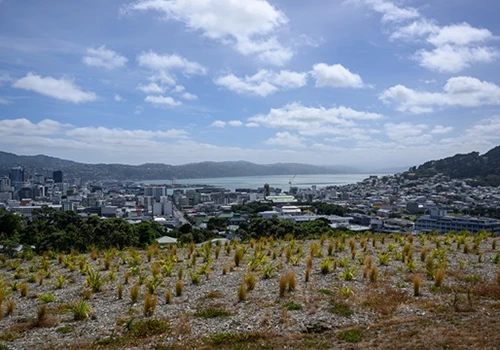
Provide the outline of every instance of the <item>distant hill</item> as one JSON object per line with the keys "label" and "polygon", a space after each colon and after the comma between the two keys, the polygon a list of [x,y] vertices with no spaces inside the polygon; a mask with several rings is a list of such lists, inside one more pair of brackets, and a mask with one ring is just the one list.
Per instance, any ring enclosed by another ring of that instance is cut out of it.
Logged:
{"label": "distant hill", "polygon": [[244,161],[218,162],[208,162],[194,163],[174,166],[174,165],[151,163],[141,165],[109,164],[86,164],[43,155],[29,156],[22,156],[0,151],[0,174],[8,174],[10,169],[15,166],[23,166],[28,173],[39,173],[48,176],[52,176],[52,170],[63,170],[65,178],[80,178],[84,180],[156,180],[199,178],[250,176],[305,174],[336,174],[359,173],[356,169],[340,166],[317,166],[292,163],[256,164]]}
{"label": "distant hill", "polygon": [[435,160],[429,161],[417,167],[413,167],[408,170],[414,173],[418,176],[431,176],[438,173],[442,173],[456,179],[465,178],[473,178],[477,184],[480,184],[496,186],[500,186],[500,146],[497,146],[481,156],[478,152],[473,152],[466,154],[460,154],[439,160]]}

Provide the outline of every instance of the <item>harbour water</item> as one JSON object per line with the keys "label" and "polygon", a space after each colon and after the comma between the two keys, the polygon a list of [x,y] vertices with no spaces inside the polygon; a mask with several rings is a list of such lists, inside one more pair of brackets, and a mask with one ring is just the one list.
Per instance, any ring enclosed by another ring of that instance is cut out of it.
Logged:
{"label": "harbour water", "polygon": [[[191,185],[207,185],[225,188],[233,191],[236,189],[255,189],[263,187],[267,183],[272,187],[287,190],[289,187],[289,182],[293,177],[292,184],[293,187],[304,188],[308,188],[315,185],[319,188],[330,186],[351,184],[359,182],[370,176],[370,174],[326,174],[322,175],[295,175],[282,175],[256,176],[232,177],[210,178],[184,179],[175,179],[174,184]],[[172,180],[153,180],[149,181],[142,181],[142,183],[155,184],[172,184]],[[382,176],[388,174],[372,174]]]}

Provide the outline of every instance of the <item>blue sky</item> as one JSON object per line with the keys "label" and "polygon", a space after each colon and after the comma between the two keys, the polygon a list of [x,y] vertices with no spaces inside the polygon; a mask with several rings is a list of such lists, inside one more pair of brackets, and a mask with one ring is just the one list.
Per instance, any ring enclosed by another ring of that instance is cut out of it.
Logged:
{"label": "blue sky", "polygon": [[353,166],[364,169],[406,166],[459,153],[474,151],[484,152],[499,144],[500,135],[500,24],[495,17],[500,10],[500,2],[493,0],[481,0],[480,4],[466,0],[341,0],[337,1],[261,0],[150,0],[122,1],[0,0],[0,150],[22,154],[45,154],[85,162],[116,162],[134,164],[153,162],[177,164],[208,160],[246,160],[260,163],[287,162]]}

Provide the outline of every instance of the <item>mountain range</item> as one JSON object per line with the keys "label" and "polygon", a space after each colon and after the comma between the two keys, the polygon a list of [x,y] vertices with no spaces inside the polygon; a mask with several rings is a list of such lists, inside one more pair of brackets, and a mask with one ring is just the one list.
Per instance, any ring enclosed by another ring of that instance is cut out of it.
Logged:
{"label": "mountain range", "polygon": [[144,180],[157,180],[224,177],[249,176],[283,175],[300,174],[335,174],[360,173],[357,169],[341,166],[320,166],[292,163],[258,164],[244,161],[212,162],[204,162],[181,165],[173,165],[154,163],[150,163],[139,165],[111,164],[86,164],[44,155],[28,156],[23,156],[0,151],[0,174],[7,175],[13,166],[22,166],[27,173],[34,174],[38,173],[51,177],[54,170],[62,170],[66,179],[77,178],[84,180],[133,180],[137,181]]}

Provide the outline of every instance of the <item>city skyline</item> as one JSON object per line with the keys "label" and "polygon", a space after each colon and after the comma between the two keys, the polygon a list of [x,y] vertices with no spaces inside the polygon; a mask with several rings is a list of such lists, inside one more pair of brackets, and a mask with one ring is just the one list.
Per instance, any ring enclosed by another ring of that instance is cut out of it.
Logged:
{"label": "city skyline", "polygon": [[493,15],[500,5],[491,0],[482,1],[482,7],[466,1],[425,1],[351,0],[311,5],[302,1],[241,1],[219,0],[182,2],[177,0],[99,1],[61,3],[54,1],[24,4],[11,0],[2,0],[0,4],[1,33],[0,38],[0,150],[20,154],[43,154],[81,162],[139,164],[150,162],[172,164],[183,164],[202,161],[244,160],[259,163],[292,162],[325,165],[346,165],[363,169],[416,165],[429,160],[474,151],[485,152],[499,144],[500,116],[500,81],[494,73],[499,69],[499,43],[500,27]]}

